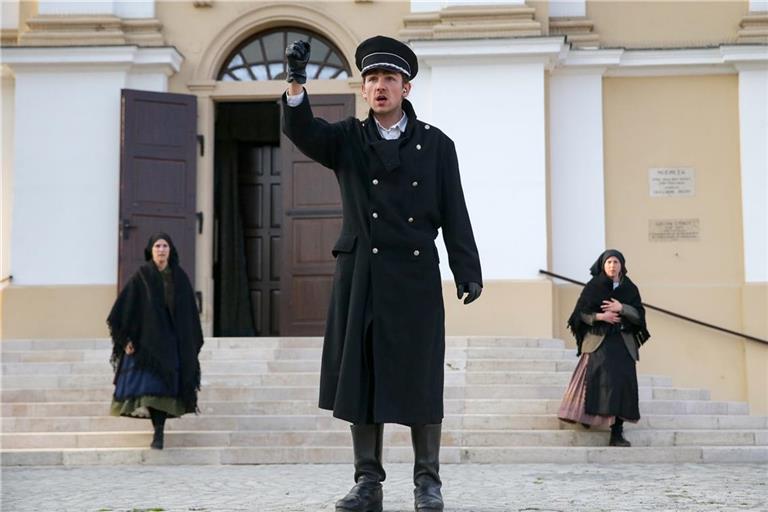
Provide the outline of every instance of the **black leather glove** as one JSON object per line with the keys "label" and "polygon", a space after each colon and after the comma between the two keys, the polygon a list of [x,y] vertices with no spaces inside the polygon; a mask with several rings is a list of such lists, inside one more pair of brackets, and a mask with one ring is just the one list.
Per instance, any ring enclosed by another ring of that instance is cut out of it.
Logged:
{"label": "black leather glove", "polygon": [[288,66],[287,82],[295,82],[299,84],[305,84],[307,78],[306,73],[306,69],[310,56],[310,43],[300,40],[289,44],[286,50],[286,55]]}
{"label": "black leather glove", "polygon": [[468,304],[474,301],[481,295],[482,291],[482,286],[478,283],[472,282],[467,283],[461,283],[457,284],[457,298],[461,300],[465,293],[468,294],[464,300],[464,304]]}

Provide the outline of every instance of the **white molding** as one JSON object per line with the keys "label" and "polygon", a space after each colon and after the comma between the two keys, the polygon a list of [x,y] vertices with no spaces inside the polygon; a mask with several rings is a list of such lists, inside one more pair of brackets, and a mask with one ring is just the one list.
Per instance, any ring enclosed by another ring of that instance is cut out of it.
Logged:
{"label": "white molding", "polygon": [[605,67],[605,76],[656,76],[734,74],[743,69],[768,69],[768,45],[722,45],[715,48],[640,50],[610,49],[573,49],[566,51],[557,64],[556,71],[560,73],[572,72],[581,68],[594,68]]}
{"label": "white molding", "polygon": [[410,45],[420,60],[429,66],[436,64],[493,64],[502,61],[506,63],[515,62],[544,62],[548,67],[552,67],[560,60],[564,58],[568,51],[564,36],[559,37],[543,37],[492,39],[411,41]]}
{"label": "white molding", "polygon": [[434,0],[410,0],[410,9],[412,13],[431,12],[439,11],[447,7],[461,7],[459,6],[475,7],[479,5],[488,6],[494,5],[505,6],[525,6],[525,0]]}
{"label": "white molding", "polygon": [[84,67],[102,67],[131,69],[132,71],[163,70],[168,76],[180,70],[183,57],[174,47],[146,48],[132,46],[69,47],[7,47],[0,49],[0,60],[13,70],[32,71],[36,69],[47,72],[53,69],[69,68],[80,69]]}

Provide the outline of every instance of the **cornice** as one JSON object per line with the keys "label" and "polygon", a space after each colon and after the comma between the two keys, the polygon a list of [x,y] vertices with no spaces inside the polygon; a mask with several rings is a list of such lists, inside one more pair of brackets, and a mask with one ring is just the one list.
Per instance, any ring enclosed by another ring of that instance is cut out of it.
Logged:
{"label": "cornice", "polygon": [[139,71],[162,71],[169,75],[179,71],[184,58],[175,47],[158,47],[144,48],[132,45],[130,46],[106,46],[92,47],[86,46],[64,47],[55,47],[45,46],[39,47],[19,46],[0,49],[0,60],[14,71],[47,71],[52,69],[73,68],[118,68]]}

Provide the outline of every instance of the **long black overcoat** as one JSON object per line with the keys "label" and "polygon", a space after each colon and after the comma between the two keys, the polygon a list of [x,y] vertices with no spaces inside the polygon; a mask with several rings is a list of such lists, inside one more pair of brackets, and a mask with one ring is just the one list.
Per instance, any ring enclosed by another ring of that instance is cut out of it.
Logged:
{"label": "long black overcoat", "polygon": [[[444,310],[438,254],[434,241],[441,227],[455,283],[482,282],[480,263],[461,184],[454,142],[435,127],[418,121],[410,103],[405,99],[402,107],[409,119],[406,130],[397,141],[382,140],[371,115],[364,121],[352,118],[332,124],[313,116],[307,93],[299,106],[289,108],[283,95],[283,130],[293,143],[309,157],[334,171],[339,183],[343,209],[343,229],[333,249],[336,267],[323,347],[319,407],[334,411],[334,416],[355,423],[365,422],[415,424],[440,422],[443,417],[444,356],[445,352]],[[363,349],[367,326],[372,326],[372,355]],[[366,409],[373,399],[373,419]]]}

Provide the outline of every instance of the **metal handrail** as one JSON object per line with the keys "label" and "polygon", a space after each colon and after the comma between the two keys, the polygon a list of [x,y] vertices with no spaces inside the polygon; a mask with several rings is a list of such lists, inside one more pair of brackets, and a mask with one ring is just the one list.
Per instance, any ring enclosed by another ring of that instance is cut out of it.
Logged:
{"label": "metal handrail", "polygon": [[[643,302],[643,306],[648,309],[654,310],[682,320],[723,332],[732,335],[753,341],[759,342],[764,344],[768,344],[768,340],[763,339],[738,332],[688,317],[659,307]],[[585,283],[554,273],[540,269],[539,273],[578,285],[585,286]]]}

